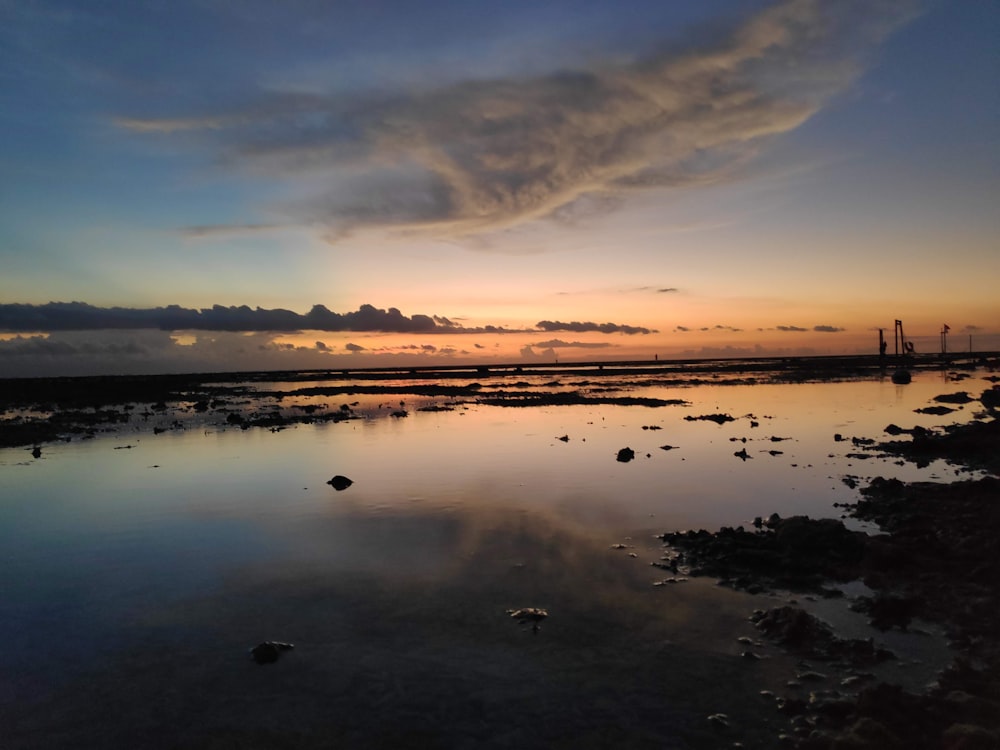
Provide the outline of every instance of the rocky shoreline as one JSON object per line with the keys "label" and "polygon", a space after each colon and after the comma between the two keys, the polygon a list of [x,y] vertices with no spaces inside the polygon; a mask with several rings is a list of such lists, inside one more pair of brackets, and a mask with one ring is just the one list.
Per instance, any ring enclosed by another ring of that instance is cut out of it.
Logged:
{"label": "rocky shoreline", "polygon": [[[850,518],[877,524],[881,533],[872,535],[850,530],[839,520],[800,517],[755,519],[754,529],[724,528],[714,533],[700,531],[664,533],[666,553],[658,565],[678,574],[715,576],[721,584],[754,593],[778,590],[808,597],[844,597],[841,584],[860,580],[872,594],[854,596],[849,607],[866,615],[876,632],[907,631],[917,619],[944,628],[954,660],[924,691],[910,691],[875,678],[867,668],[895,656],[871,639],[841,639],[821,620],[795,604],[755,612],[750,618],[764,639],[802,658],[802,671],[789,679],[790,694],[774,697],[775,710],[787,717],[776,744],[812,750],[923,748],[938,750],[988,750],[1000,747],[1000,511],[1000,478],[996,477],[1000,455],[1000,423],[995,412],[997,388],[980,397],[991,418],[951,428],[940,434],[914,434],[914,440],[882,443],[874,448],[915,463],[937,459],[990,472],[994,475],[947,484],[930,482],[908,483],[877,477],[860,490],[862,499],[842,508]],[[731,746],[743,747],[736,730],[728,729]],[[832,676],[813,670],[813,662],[823,662]],[[751,661],[761,657],[749,648],[743,655]]]}

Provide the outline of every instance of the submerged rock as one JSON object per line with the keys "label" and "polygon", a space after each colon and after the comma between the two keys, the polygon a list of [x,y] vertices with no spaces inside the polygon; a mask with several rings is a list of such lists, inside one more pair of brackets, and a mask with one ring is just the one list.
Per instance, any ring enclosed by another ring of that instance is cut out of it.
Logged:
{"label": "submerged rock", "polygon": [[333,487],[337,491],[343,491],[353,484],[353,480],[341,475],[336,475],[326,483]]}
{"label": "submerged rock", "polygon": [[509,610],[506,612],[512,618],[517,620],[519,624],[524,624],[531,623],[533,632],[537,633],[541,622],[549,616],[547,610],[540,608],[528,607],[530,608],[524,608]]}
{"label": "submerged rock", "polygon": [[294,649],[294,645],[289,643],[273,641],[265,641],[250,649],[249,652],[252,659],[258,664],[266,664],[276,662],[283,651]]}

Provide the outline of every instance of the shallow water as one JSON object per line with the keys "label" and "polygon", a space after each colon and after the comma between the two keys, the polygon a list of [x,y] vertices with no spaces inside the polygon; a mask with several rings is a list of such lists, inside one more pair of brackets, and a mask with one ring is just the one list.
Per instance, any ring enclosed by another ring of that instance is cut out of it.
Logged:
{"label": "shallow water", "polygon": [[[834,503],[857,500],[844,475],[950,480],[956,470],[938,462],[922,469],[875,457],[855,458],[850,436],[883,438],[886,424],[935,426],[971,419],[978,402],[943,417],[915,414],[938,394],[966,390],[976,396],[989,385],[976,377],[957,384],[939,373],[920,373],[906,387],[878,380],[792,385],[666,387],[626,383],[630,395],[686,400],[687,405],[657,408],[606,405],[506,408],[461,401],[451,411],[421,412],[414,407],[446,400],[404,397],[409,417],[391,418],[385,397],[358,397],[355,420],[270,431],[210,428],[160,433],[134,432],[46,446],[38,461],[23,449],[0,450],[0,639],[0,711],[9,747],[211,747],[232,740],[255,746],[422,746],[471,747],[595,745],[713,748],[722,739],[756,740],[738,728],[762,721],[758,689],[782,684],[792,663],[775,649],[749,667],[738,655],[748,612],[775,600],[732,592],[700,579],[658,588],[659,533],[684,528],[747,524],[758,514],[838,516]],[[297,647],[274,665],[256,666],[245,650],[265,639],[292,641]],[[536,634],[507,618],[506,609],[544,606],[551,614]],[[704,720],[719,710],[730,714],[734,729],[721,731]],[[335,474],[349,475],[355,485],[340,493],[324,483]],[[683,418],[719,412],[736,418],[723,425]],[[635,450],[636,460],[620,464],[614,456],[625,445]]]}

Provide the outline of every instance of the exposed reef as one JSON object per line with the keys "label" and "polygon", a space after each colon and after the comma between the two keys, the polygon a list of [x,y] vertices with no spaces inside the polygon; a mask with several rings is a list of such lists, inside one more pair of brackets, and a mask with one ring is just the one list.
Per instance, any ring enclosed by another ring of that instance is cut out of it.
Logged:
{"label": "exposed reef", "polygon": [[[788,717],[788,727],[776,739],[777,744],[814,750],[833,750],[843,748],[879,749],[1000,748],[1000,543],[1000,478],[989,476],[950,484],[905,482],[877,477],[861,490],[862,499],[844,507],[853,518],[878,524],[882,533],[871,535],[850,531],[838,520],[796,517],[756,519],[754,532],[740,528],[663,534],[668,552],[657,566],[691,575],[710,575],[731,586],[751,592],[787,590],[840,596],[836,584],[860,579],[873,593],[853,598],[852,609],[865,613],[876,630],[907,630],[915,619],[937,624],[946,631],[955,659],[922,694],[880,681],[859,669],[894,657],[872,639],[839,639],[826,624],[797,606],[784,606],[754,613],[751,618],[761,633],[786,650],[807,659],[835,662],[845,674],[838,689],[812,690],[807,700],[798,694],[776,697],[775,708]],[[883,444],[878,447],[917,462],[941,458],[995,471],[1000,451],[1000,422],[993,420],[949,428],[941,434],[910,430],[914,441]],[[789,682],[789,686],[828,679],[826,675],[807,670]],[[761,657],[749,650],[743,655],[752,661]]]}

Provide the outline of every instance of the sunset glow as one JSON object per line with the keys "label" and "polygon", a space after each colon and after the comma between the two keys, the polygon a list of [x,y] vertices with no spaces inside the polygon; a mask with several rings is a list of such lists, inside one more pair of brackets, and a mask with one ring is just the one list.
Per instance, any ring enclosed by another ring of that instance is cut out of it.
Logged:
{"label": "sunset glow", "polygon": [[[45,0],[0,5],[0,376],[486,362],[572,361],[877,352],[878,332],[901,318],[918,352],[938,351],[944,324],[955,350],[1000,350],[1000,234],[997,137],[1000,14],[995,4],[904,0],[570,3],[407,2],[306,4],[87,4]],[[193,313],[231,307],[229,327],[211,330],[212,316],[141,315],[169,305]],[[338,318],[324,328],[307,317],[317,304]],[[289,310],[289,327],[252,312]],[[54,310],[49,302],[88,305]]]}

